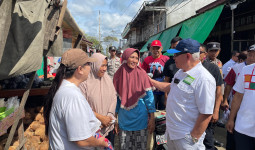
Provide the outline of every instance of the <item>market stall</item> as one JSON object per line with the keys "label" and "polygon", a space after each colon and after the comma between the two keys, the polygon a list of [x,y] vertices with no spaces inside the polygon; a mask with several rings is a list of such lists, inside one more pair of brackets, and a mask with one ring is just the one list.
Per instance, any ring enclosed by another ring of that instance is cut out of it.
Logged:
{"label": "market stall", "polygon": [[[19,137],[19,146],[15,149],[25,149],[24,144],[26,143],[26,139],[24,136],[24,129],[23,125],[24,109],[28,96],[43,95],[48,94],[49,87],[44,85],[33,88],[33,83],[37,77],[36,71],[41,68],[43,59],[47,58],[47,56],[61,56],[63,52],[63,31],[66,35],[66,30],[69,30],[71,39],[76,39],[72,47],[78,47],[84,34],[75,22],[69,11],[66,9],[67,1],[65,0],[57,1],[59,0],[27,1],[3,0],[0,3],[0,31],[5,31],[0,38],[0,80],[11,80],[16,77],[29,74],[29,79],[26,79],[25,89],[3,89],[4,86],[0,86],[0,98],[7,98],[15,96],[19,96],[22,97],[19,107],[11,114],[0,121],[0,136],[7,132],[7,130],[11,125],[11,129],[8,134],[8,138],[4,148],[5,150],[9,149],[14,136],[15,131],[18,129]],[[44,61],[44,72],[47,68],[47,61]],[[22,82],[25,78],[21,78]],[[46,75],[45,80],[47,77],[47,73]]]}

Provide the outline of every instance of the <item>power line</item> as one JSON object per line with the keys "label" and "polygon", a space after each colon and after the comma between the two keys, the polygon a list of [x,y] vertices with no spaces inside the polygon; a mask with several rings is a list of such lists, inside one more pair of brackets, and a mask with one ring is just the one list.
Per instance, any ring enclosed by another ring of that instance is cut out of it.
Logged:
{"label": "power line", "polygon": [[[176,1],[171,5],[173,6],[178,0],[174,0]],[[181,3],[173,9],[171,10],[173,10],[181,4]],[[183,1],[182,0],[182,2],[183,2]]]}
{"label": "power line", "polygon": [[[176,9],[177,7],[180,6],[181,3],[185,0],[182,0],[182,2],[179,4],[178,6],[176,6],[174,9],[171,10],[171,12],[168,13],[167,12],[165,16],[164,19],[162,19],[163,20],[166,19],[166,17],[172,13],[179,10],[180,9],[187,5],[188,3],[190,3],[192,0],[189,1],[186,3],[184,5],[177,9]],[[176,9],[176,10],[175,10]]]}
{"label": "power line", "polygon": [[188,1],[186,4],[185,4],[176,10],[172,10],[170,13],[174,12],[182,8],[192,1],[193,0]]}
{"label": "power line", "polygon": [[131,1],[131,2],[125,10],[121,16],[123,16],[128,8],[129,8],[134,1],[134,0]]}

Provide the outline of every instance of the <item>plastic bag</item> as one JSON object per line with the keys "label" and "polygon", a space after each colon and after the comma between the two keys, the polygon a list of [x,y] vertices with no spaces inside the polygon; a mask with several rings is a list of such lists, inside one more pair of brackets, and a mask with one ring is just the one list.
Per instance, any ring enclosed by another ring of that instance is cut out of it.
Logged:
{"label": "plastic bag", "polygon": [[218,122],[225,124],[227,123],[230,113],[230,111],[228,110],[225,111],[224,110],[220,120]]}
{"label": "plastic bag", "polygon": [[[108,147],[100,148],[103,150],[114,150],[114,149],[110,141],[106,138],[104,140],[107,144],[108,142]],[[98,139],[102,137],[103,136],[98,133],[96,133],[95,136],[96,139]]]}
{"label": "plastic bag", "polygon": [[12,97],[7,100],[6,106],[6,110],[13,108],[14,108],[14,110],[18,108],[19,106],[19,101],[18,96],[14,96],[16,97]]}

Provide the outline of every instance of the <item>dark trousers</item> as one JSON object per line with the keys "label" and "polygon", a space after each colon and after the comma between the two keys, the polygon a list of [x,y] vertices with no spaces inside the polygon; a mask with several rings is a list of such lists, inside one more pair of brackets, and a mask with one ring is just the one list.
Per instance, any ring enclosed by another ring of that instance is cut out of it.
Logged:
{"label": "dark trousers", "polygon": [[236,150],[255,150],[255,138],[253,137],[248,136],[240,133],[236,131],[235,131],[234,135],[236,146]]}
{"label": "dark trousers", "polygon": [[235,137],[234,139],[235,130],[233,130],[233,134],[227,131],[227,137],[226,146],[226,150],[236,150],[235,145]]}
{"label": "dark trousers", "polygon": [[115,138],[114,130],[112,130],[112,132],[111,130],[105,138],[107,138],[111,143],[114,148],[114,136]]}
{"label": "dark trousers", "polygon": [[165,107],[164,103],[165,99],[164,94],[162,95],[158,95],[154,94],[155,108],[158,110],[165,110]]}
{"label": "dark trousers", "polygon": [[203,142],[206,148],[206,150],[217,150],[217,149],[214,145],[214,136],[215,128],[216,124],[210,122],[208,125],[208,126],[205,132],[206,132],[206,134]]}

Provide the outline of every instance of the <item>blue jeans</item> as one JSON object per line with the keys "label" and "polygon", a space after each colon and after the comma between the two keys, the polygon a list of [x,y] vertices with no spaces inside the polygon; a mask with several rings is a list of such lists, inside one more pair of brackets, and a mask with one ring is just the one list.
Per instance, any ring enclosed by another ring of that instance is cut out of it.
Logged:
{"label": "blue jeans", "polygon": [[210,122],[208,125],[208,126],[205,132],[206,132],[206,133],[205,137],[204,142],[203,142],[206,147],[206,150],[217,150],[217,148],[215,148],[214,143],[214,139],[215,141],[214,137],[214,133],[216,124]]}

